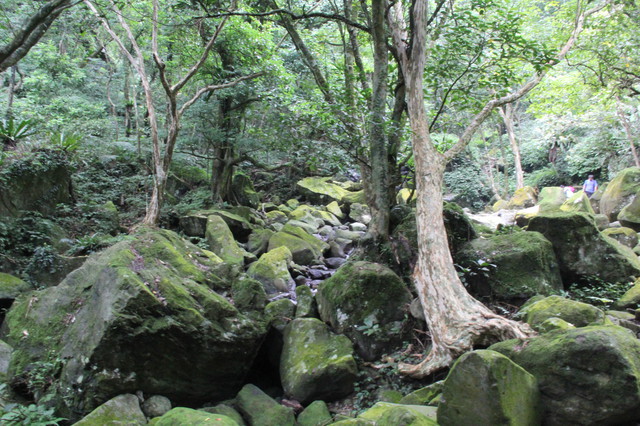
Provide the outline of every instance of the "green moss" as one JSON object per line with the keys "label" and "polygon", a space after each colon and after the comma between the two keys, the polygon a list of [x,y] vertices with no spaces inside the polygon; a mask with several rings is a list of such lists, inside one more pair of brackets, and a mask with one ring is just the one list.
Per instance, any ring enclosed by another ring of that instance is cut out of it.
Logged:
{"label": "green moss", "polygon": [[253,426],[293,426],[295,423],[295,418],[292,410],[279,404],[254,385],[246,384],[237,395],[236,400],[238,408],[249,422]]}
{"label": "green moss", "polygon": [[640,308],[640,279],[638,279],[630,289],[618,300],[614,303],[612,307],[619,310],[632,309]]}
{"label": "green moss", "polygon": [[444,381],[439,381],[423,388],[417,390],[403,397],[399,402],[400,404],[415,405],[430,405],[429,403],[437,396],[441,394],[443,389]]}
{"label": "green moss", "polygon": [[301,228],[287,223],[282,229],[271,237],[269,241],[269,251],[283,246],[288,248],[291,253],[295,263],[303,265],[307,265],[319,262],[323,252],[329,247],[326,243],[311,235]]}
{"label": "green moss", "polygon": [[516,190],[513,195],[509,202],[509,208],[512,209],[526,208],[534,206],[537,202],[536,191],[533,187],[527,186]]}
{"label": "green moss", "polygon": [[591,205],[590,200],[587,196],[583,191],[578,191],[562,204],[559,210],[566,212],[582,212],[593,216],[595,213]]}
{"label": "green moss", "polygon": [[608,228],[602,231],[602,234],[610,238],[612,238],[618,242],[630,248],[634,248],[638,243],[638,236],[635,230],[625,227],[620,227],[618,228]]}
{"label": "green moss", "polygon": [[244,277],[234,282],[232,286],[231,291],[235,306],[243,310],[247,309],[252,310],[263,310],[266,302],[266,293],[261,283],[256,280],[246,277]]}
{"label": "green moss", "polygon": [[327,425],[332,422],[332,418],[326,403],[324,401],[318,400],[307,406],[297,417],[297,426],[322,426]]}
{"label": "green moss", "polygon": [[247,271],[247,275],[262,283],[267,294],[290,291],[295,285],[289,273],[288,267],[292,260],[292,254],[286,246],[282,246],[271,250],[264,254],[255,262],[251,264]]}
{"label": "green moss", "polygon": [[394,425],[429,426],[433,426],[437,424],[435,418],[435,412],[433,407],[395,404],[384,402],[378,402],[368,410],[358,416],[358,419],[373,421],[377,424],[382,425]]}
{"label": "green moss", "polygon": [[416,200],[416,191],[408,188],[403,188],[397,193],[396,198],[396,202],[399,204],[410,204],[411,202]]}
{"label": "green moss", "polygon": [[605,315],[603,311],[591,305],[584,303],[575,301],[554,295],[529,304],[518,313],[528,323],[535,328],[539,326],[546,320],[553,317],[559,318],[577,327],[582,327],[591,324],[603,324],[605,320]]}
{"label": "green moss", "polygon": [[239,247],[234,238],[227,224],[220,216],[213,215],[208,217],[205,236],[211,250],[225,262],[233,265],[237,265],[241,267],[244,265],[244,250]]}
{"label": "green moss", "polygon": [[325,200],[328,201],[337,201],[339,202],[350,192],[345,189],[331,182],[331,178],[313,177],[307,177],[298,182],[297,183],[298,188],[313,201]]}
{"label": "green moss", "polygon": [[606,214],[612,222],[617,220],[618,216],[621,211],[631,200],[640,189],[640,168],[636,167],[621,170],[616,177],[609,183],[600,200],[600,213]]}
{"label": "green moss", "polygon": [[231,418],[221,414],[214,414],[203,411],[182,407],[176,407],[171,410],[156,420],[155,421],[154,425],[159,426],[196,426],[203,425],[238,426],[237,422]]}
{"label": "green moss", "polygon": [[26,292],[31,290],[32,288],[29,284],[19,278],[9,274],[4,273],[0,273],[0,298],[5,299],[15,298],[19,295]]}
{"label": "green moss", "polygon": [[623,226],[632,228],[636,231],[640,231],[640,191],[638,191],[631,202],[624,207],[620,212],[617,218]]}
{"label": "green moss", "polygon": [[333,201],[326,206],[326,210],[330,213],[334,215],[336,217],[340,219],[344,219],[346,216],[344,212],[342,210],[339,205],[336,201]]}
{"label": "green moss", "polygon": [[280,373],[282,384],[286,394],[304,403],[319,399],[331,400],[340,398],[352,393],[357,371],[356,363],[353,357],[353,346],[347,337],[331,333],[326,325],[316,318],[302,318],[291,321],[284,331],[284,344],[280,364]]}
{"label": "green moss", "polygon": [[230,406],[223,403],[224,404],[219,404],[213,407],[208,407],[200,409],[200,411],[205,411],[209,413],[216,414],[221,414],[228,417],[232,419],[240,426],[245,426],[245,422],[241,415],[237,410]]}
{"label": "green moss", "polygon": [[341,267],[334,275],[320,285],[316,297],[321,318],[330,324],[336,332],[345,334],[355,343],[357,352],[367,360],[374,359],[399,343],[403,337],[404,311],[410,302],[411,298],[406,286],[395,273],[383,265],[366,262],[349,262]]}
{"label": "green moss", "polygon": [[294,319],[296,306],[293,301],[286,299],[281,299],[269,303],[265,308],[265,315],[270,325],[282,333],[287,324]]}
{"label": "green moss", "polygon": [[544,187],[540,192],[538,197],[539,211],[542,213],[556,211],[560,210],[560,207],[566,202],[566,197],[563,188],[559,187]]}
{"label": "green moss", "polygon": [[105,425],[127,424],[132,426],[137,425],[143,425],[147,424],[146,419],[140,408],[137,396],[129,394],[127,395],[121,395],[114,398],[97,408],[88,415],[74,425],[82,426]]}

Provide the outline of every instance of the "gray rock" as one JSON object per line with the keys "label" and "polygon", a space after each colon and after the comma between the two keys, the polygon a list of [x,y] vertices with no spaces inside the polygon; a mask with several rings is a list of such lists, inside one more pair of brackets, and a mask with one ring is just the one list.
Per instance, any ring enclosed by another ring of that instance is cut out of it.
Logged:
{"label": "gray rock", "polygon": [[137,425],[144,425],[148,423],[140,407],[139,400],[137,396],[130,394],[124,394],[116,397],[106,402],[98,407],[89,414],[75,424],[79,426],[87,426],[116,424]]}
{"label": "gray rock", "polygon": [[159,395],[154,395],[144,401],[142,405],[142,411],[148,418],[152,418],[159,417],[163,415],[172,409],[172,405],[170,400],[166,397]]}
{"label": "gray rock", "polygon": [[236,398],[237,406],[239,410],[248,421],[251,426],[294,426],[295,422],[294,411],[279,404],[257,387],[247,383],[238,394]]}

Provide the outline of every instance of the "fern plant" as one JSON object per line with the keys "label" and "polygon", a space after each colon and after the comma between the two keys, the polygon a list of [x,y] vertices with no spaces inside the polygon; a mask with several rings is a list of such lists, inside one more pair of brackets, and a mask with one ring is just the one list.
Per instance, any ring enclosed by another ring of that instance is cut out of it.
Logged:
{"label": "fern plant", "polygon": [[15,149],[19,140],[24,139],[36,133],[31,120],[22,120],[17,122],[12,117],[8,119],[0,122],[0,139],[3,143],[3,150]]}

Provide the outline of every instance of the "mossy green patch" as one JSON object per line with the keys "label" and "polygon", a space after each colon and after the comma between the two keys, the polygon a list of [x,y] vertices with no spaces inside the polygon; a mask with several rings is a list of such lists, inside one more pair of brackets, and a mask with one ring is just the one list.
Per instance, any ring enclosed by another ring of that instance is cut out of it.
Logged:
{"label": "mossy green patch", "polygon": [[520,310],[519,315],[521,317],[534,328],[538,327],[546,320],[553,317],[561,319],[577,327],[582,327],[591,324],[603,324],[605,321],[605,315],[603,311],[591,305],[557,296],[553,295],[530,304]]}
{"label": "mossy green patch", "polygon": [[614,303],[612,307],[619,310],[631,309],[635,309],[640,308],[640,279],[638,279],[630,289],[618,300]]}
{"label": "mossy green patch", "polygon": [[591,215],[595,215],[595,212],[591,205],[590,200],[584,192],[585,191],[578,191],[565,201],[560,208],[561,211],[568,212],[582,212]]}
{"label": "mossy green patch", "polygon": [[236,398],[237,406],[240,411],[252,426],[293,426],[295,423],[295,417],[292,409],[282,406],[254,385],[248,384],[241,389]]}
{"label": "mossy green patch", "polygon": [[297,426],[323,426],[328,425],[333,420],[326,403],[323,401],[319,400],[311,403],[297,416]]}
{"label": "mossy green patch", "polygon": [[437,396],[441,394],[443,389],[444,381],[439,381],[410,393],[402,398],[399,402],[400,404],[413,405],[430,405],[430,402]]}
{"label": "mossy green patch", "polygon": [[559,187],[545,187],[541,189],[538,197],[539,211],[542,213],[556,211],[560,210],[560,207],[564,204],[566,200],[566,196],[563,188]]}
{"label": "mossy green patch", "polygon": [[242,267],[244,264],[244,250],[239,247],[226,223],[220,216],[213,215],[208,217],[205,236],[212,252],[221,258],[225,262],[232,265],[236,265]]}
{"label": "mossy green patch", "polygon": [[321,318],[330,324],[336,332],[347,335],[354,343],[359,354],[366,360],[372,360],[399,344],[403,338],[405,312],[411,300],[411,296],[401,279],[392,271],[383,265],[366,262],[349,262],[344,265],[330,278],[320,285],[316,297]]}
{"label": "mossy green patch", "polygon": [[299,227],[286,224],[282,229],[271,237],[269,241],[269,251],[279,247],[287,247],[291,253],[295,263],[303,265],[318,263],[324,251],[328,249],[328,245],[322,241],[306,232],[305,230]]}
{"label": "mossy green patch", "polygon": [[4,273],[0,273],[0,299],[14,299],[21,294],[29,291],[33,288],[29,284],[19,278],[9,274]]}
{"label": "mossy green patch", "polygon": [[537,197],[536,190],[532,187],[526,186],[516,190],[513,195],[509,201],[509,209],[515,209],[528,208],[534,206],[537,201]]}
{"label": "mossy green patch", "polygon": [[230,426],[240,426],[237,422],[231,418],[222,414],[216,414],[205,412],[207,411],[196,410],[184,407],[176,407],[171,410],[155,421],[154,426],[194,426],[205,425]]}
{"label": "mossy green patch", "polygon": [[353,346],[347,337],[331,333],[328,328],[322,321],[312,318],[301,318],[291,321],[285,329],[284,342],[280,364],[280,372],[282,383],[285,393],[295,399],[305,403],[318,399],[334,400],[352,394],[357,372],[356,362],[353,357]]}
{"label": "mossy green patch", "polygon": [[437,424],[435,418],[435,408],[423,406],[395,404],[386,402],[378,402],[372,407],[358,416],[358,419],[373,421],[377,425],[391,425],[424,426],[434,426]]}
{"label": "mossy green patch", "polygon": [[600,213],[606,214],[611,222],[616,221],[622,209],[630,203],[635,195],[640,189],[640,168],[636,167],[621,170],[612,181],[607,186],[600,200]]}
{"label": "mossy green patch", "polygon": [[292,260],[292,254],[286,246],[281,246],[271,250],[264,254],[255,262],[251,264],[247,271],[248,276],[262,283],[267,294],[271,294],[279,292],[289,292],[296,286],[290,274],[288,268]]}
{"label": "mossy green patch", "polygon": [[143,425],[147,424],[146,418],[140,408],[138,397],[131,394],[127,394],[118,396],[108,401],[97,408],[88,415],[74,425],[82,426],[109,425],[125,424],[133,426],[138,425]]}
{"label": "mossy green patch", "polygon": [[603,230],[602,234],[610,238],[614,239],[618,242],[630,248],[634,248],[638,243],[638,236],[635,230],[625,227],[620,227],[618,228],[608,228]]}

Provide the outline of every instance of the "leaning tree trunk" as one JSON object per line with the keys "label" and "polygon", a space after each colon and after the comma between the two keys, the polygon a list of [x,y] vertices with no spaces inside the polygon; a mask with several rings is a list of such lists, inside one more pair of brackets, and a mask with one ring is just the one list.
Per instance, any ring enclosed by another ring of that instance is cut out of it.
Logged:
{"label": "leaning tree trunk", "polygon": [[520,189],[524,187],[524,175],[519,147],[515,134],[513,120],[515,109],[512,104],[508,104],[498,109],[498,110],[503,120],[508,136],[514,158],[514,165],[516,173],[516,189]]}
{"label": "leaning tree trunk", "polygon": [[635,140],[634,134],[631,128],[631,124],[629,120],[625,114],[622,108],[622,103],[619,96],[616,96],[617,104],[617,114],[624,129],[627,140],[629,144],[634,161],[636,167],[640,167],[640,161],[635,145]]}

